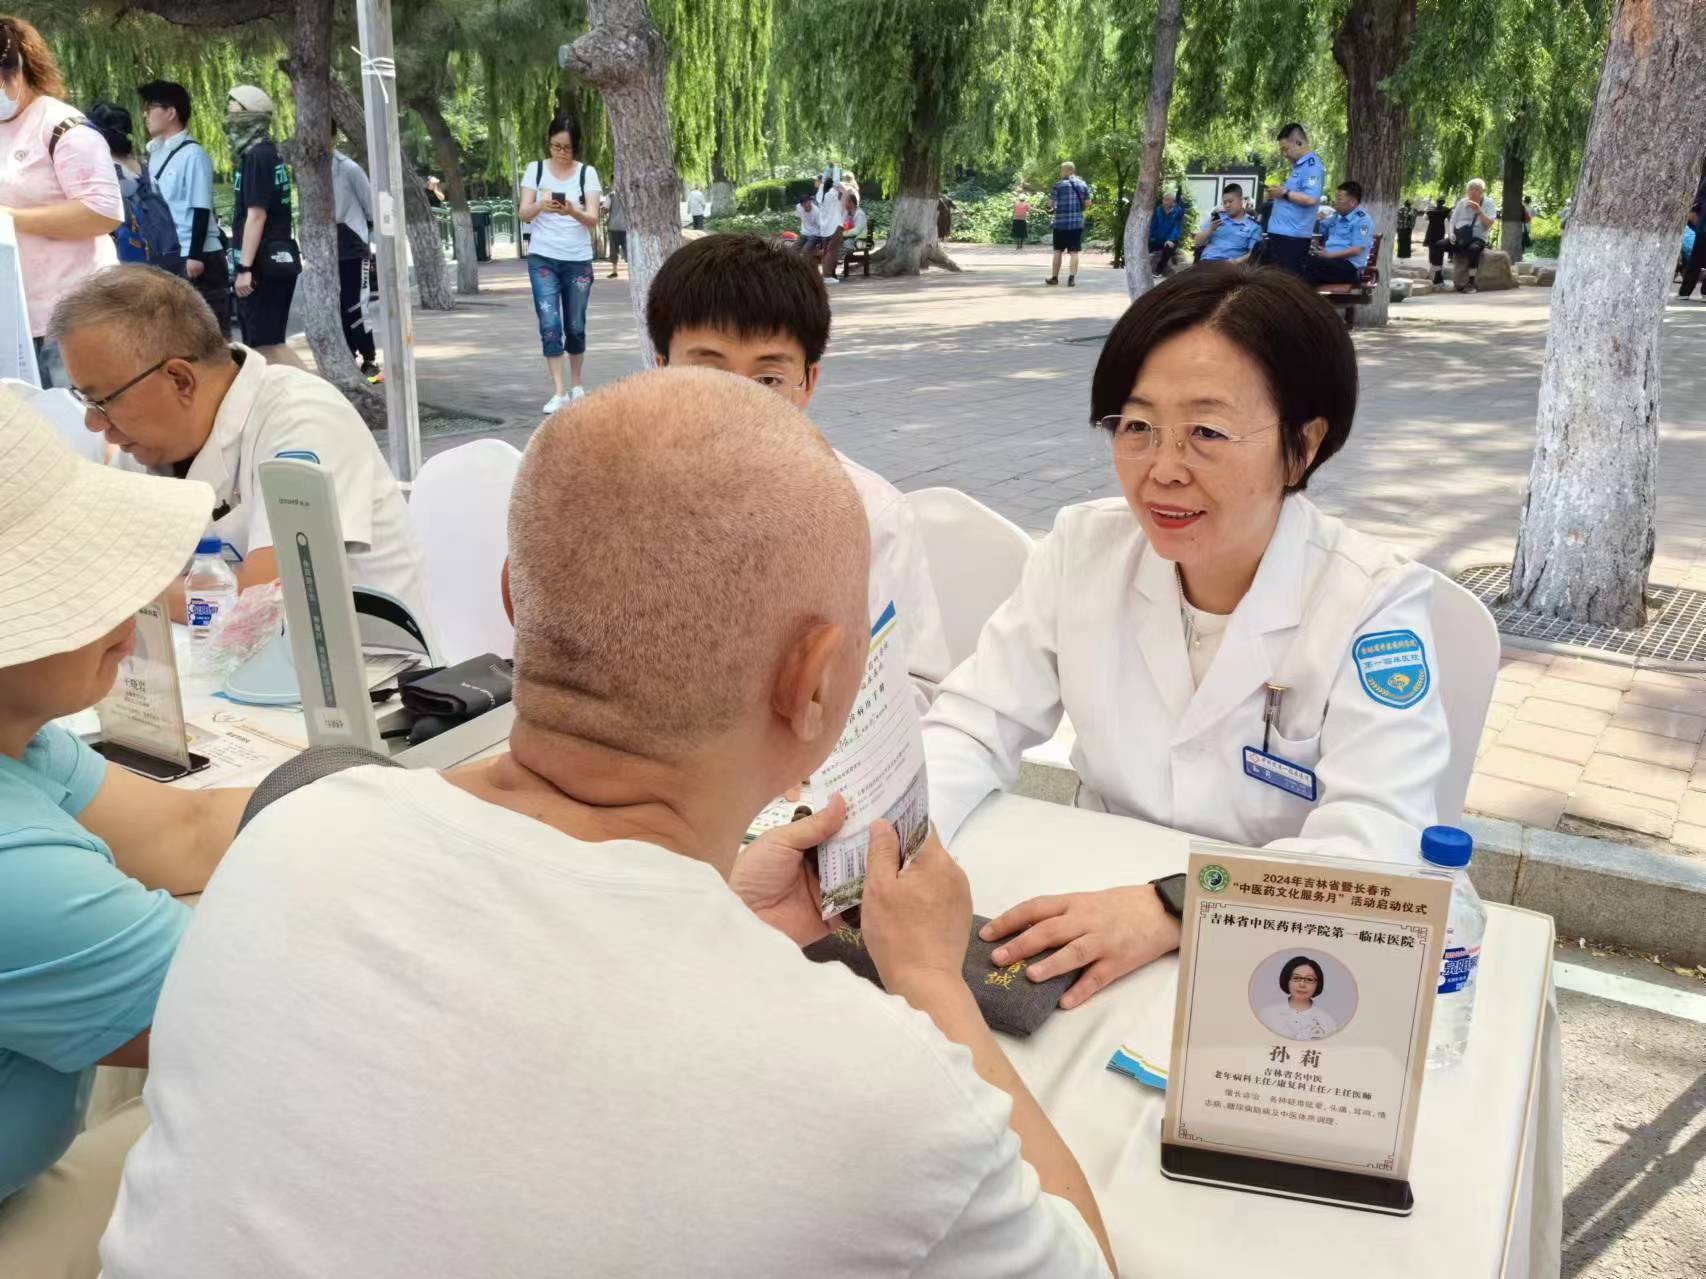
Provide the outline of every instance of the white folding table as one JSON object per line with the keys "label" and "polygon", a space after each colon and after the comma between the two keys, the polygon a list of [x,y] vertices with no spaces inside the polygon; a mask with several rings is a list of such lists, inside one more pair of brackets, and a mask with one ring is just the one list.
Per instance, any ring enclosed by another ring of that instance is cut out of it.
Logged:
{"label": "white folding table", "polygon": [[[1095,1192],[1122,1274],[1180,1279],[1226,1279],[1231,1276],[1368,1279],[1555,1279],[1559,1272],[1562,1192],[1560,1038],[1552,981],[1553,923],[1548,916],[1490,903],[1472,1032],[1465,1061],[1426,1076],[1410,1177],[1417,1203],[1411,1217],[1395,1217],[1167,1180],[1158,1169],[1164,1095],[1106,1067],[1122,1042],[1162,1061],[1169,1054],[1179,962],[1171,955],[1121,979],[1075,1010],[1057,1012],[1029,1039],[1002,1039],[1016,1067],[1077,1157]],[[968,873],[977,913],[992,916],[1031,896],[1139,883],[1186,868],[1189,836],[1136,820],[998,794],[983,803],[957,837],[953,851]]]}

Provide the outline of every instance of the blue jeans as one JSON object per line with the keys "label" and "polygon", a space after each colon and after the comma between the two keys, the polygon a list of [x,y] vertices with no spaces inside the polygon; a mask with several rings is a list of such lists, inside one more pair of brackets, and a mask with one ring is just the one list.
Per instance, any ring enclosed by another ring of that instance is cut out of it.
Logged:
{"label": "blue jeans", "polygon": [[586,316],[594,276],[592,260],[564,261],[530,252],[528,257],[529,277],[544,355],[548,358],[584,354],[586,347]]}

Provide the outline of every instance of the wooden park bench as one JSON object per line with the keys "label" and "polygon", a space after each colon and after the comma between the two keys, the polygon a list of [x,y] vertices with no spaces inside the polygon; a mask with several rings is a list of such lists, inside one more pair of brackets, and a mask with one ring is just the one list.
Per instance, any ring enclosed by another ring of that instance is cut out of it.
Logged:
{"label": "wooden park bench", "polygon": [[1362,270],[1359,280],[1356,284],[1331,283],[1317,286],[1317,293],[1332,305],[1341,310],[1344,322],[1348,328],[1353,325],[1355,308],[1370,302],[1380,278],[1378,266],[1382,239],[1381,234],[1376,234],[1372,240],[1367,264]]}
{"label": "wooden park bench", "polygon": [[842,243],[839,271],[840,278],[847,279],[850,275],[852,266],[859,263],[862,267],[862,275],[868,278],[870,274],[870,258],[875,245],[875,235],[868,231],[866,235],[856,238],[844,239]]}

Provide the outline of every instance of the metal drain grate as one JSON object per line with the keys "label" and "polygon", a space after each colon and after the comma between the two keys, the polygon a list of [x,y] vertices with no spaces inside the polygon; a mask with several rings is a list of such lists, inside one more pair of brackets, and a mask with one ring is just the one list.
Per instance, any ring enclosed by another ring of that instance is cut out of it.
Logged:
{"label": "metal drain grate", "polygon": [[1647,658],[1706,667],[1706,592],[1678,587],[1648,587],[1649,620],[1646,626],[1631,631],[1606,626],[1562,621],[1513,607],[1507,600],[1511,571],[1508,564],[1474,566],[1457,575],[1457,581],[1477,596],[1490,609],[1501,634],[1615,654],[1634,659]]}

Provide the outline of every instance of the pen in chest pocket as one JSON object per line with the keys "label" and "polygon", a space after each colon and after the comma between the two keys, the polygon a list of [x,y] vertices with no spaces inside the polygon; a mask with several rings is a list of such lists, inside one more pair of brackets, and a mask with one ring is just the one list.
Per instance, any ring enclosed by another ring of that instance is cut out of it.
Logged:
{"label": "pen in chest pocket", "polygon": [[1272,728],[1275,721],[1278,717],[1284,694],[1287,690],[1286,686],[1269,683],[1266,688],[1263,717],[1263,726],[1264,732],[1262,749],[1265,754],[1269,752]]}

